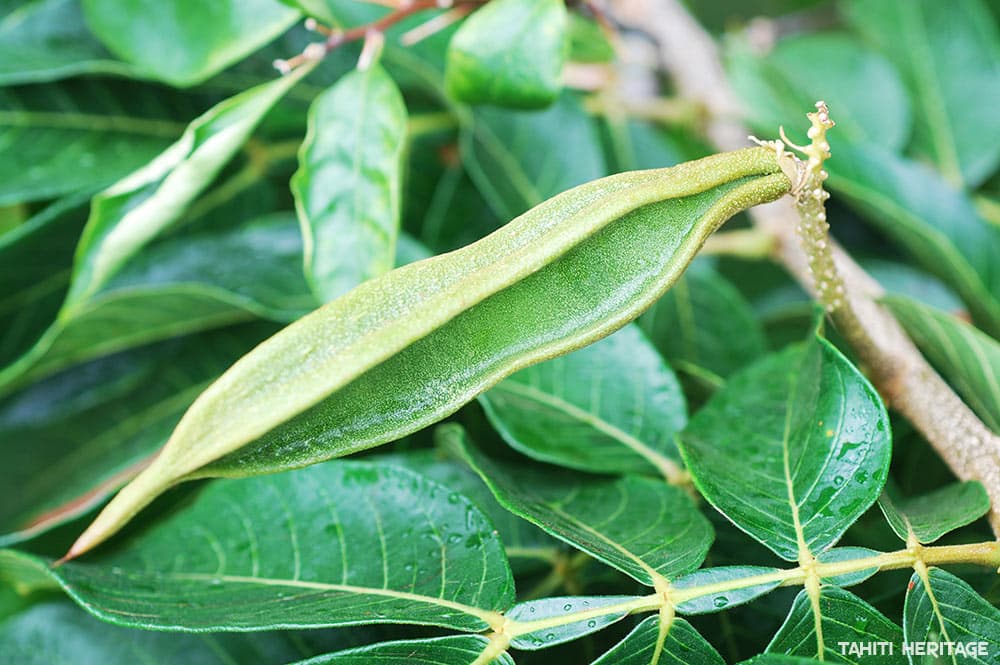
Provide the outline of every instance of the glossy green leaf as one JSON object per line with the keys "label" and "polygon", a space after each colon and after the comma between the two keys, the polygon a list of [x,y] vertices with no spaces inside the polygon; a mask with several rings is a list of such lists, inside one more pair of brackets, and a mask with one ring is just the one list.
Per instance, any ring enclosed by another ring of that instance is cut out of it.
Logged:
{"label": "glossy green leaf", "polygon": [[325,302],[345,293],[358,284],[392,268],[400,219],[400,195],[407,114],[400,91],[381,67],[376,64],[365,70],[354,70],[314,100],[310,108],[308,133],[299,154],[299,169],[293,177],[291,184],[305,239],[305,273],[318,299]]}
{"label": "glossy green leaf", "polygon": [[67,601],[48,601],[34,605],[21,613],[0,623],[0,653],[4,662],[26,665],[52,665],[56,663],[72,663],[76,665],[134,665],[138,663],[200,665],[231,665],[235,663],[284,663],[299,659],[310,653],[320,653],[330,648],[346,647],[350,644],[346,639],[334,640],[315,631],[214,634],[182,634],[128,629],[101,622]]}
{"label": "glossy green leaf", "polygon": [[39,200],[83,192],[90,195],[149,162],[181,134],[183,127],[165,115],[166,110],[151,87],[97,79],[82,79],[54,84],[0,88],[0,143],[6,152],[18,158],[0,161],[0,205]]}
{"label": "glossy green leaf", "polygon": [[[849,592],[834,586],[822,586],[820,592],[819,604],[821,619],[823,661],[867,665],[877,656],[879,665],[903,665],[908,661],[899,648],[904,636],[901,629],[870,605]],[[798,656],[814,657],[821,653],[813,610],[807,593],[804,589],[799,593],[784,624],[767,648],[768,652]],[[892,643],[892,654],[887,646],[869,645],[873,643]],[[880,649],[871,654],[867,649]]]}
{"label": "glossy green leaf", "polygon": [[492,424],[509,444],[524,454],[546,462],[598,473],[658,473],[673,480],[682,472],[673,438],[686,424],[686,405],[678,380],[636,326],[628,326],[610,337],[567,355],[521,370],[479,397]]}
{"label": "glossy green leaf", "polygon": [[967,196],[952,188],[926,166],[911,162],[871,145],[839,146],[834,158],[827,165],[830,175],[830,185],[836,195],[843,195],[879,229],[900,245],[926,269],[953,288],[968,306],[974,317],[989,332],[1000,332],[1000,229],[981,219]]}
{"label": "glossy green leaf", "polygon": [[206,3],[195,0],[174,0],[168,3],[157,0],[82,0],[86,20],[93,33],[115,54],[132,65],[140,72],[178,86],[187,86],[199,83],[258,49],[285,31],[300,15],[276,0],[216,0]]}
{"label": "glossy green leaf", "polygon": [[[577,597],[552,597],[518,603],[504,615],[510,619],[517,621],[531,621],[547,619],[571,613],[576,613],[619,605],[636,598],[628,596],[605,596]],[[511,640],[510,646],[515,649],[532,650],[542,649],[568,642],[598,631],[625,618],[629,613],[624,610],[620,612],[609,612],[596,617],[520,635]]]}
{"label": "glossy green leaf", "polygon": [[592,665],[724,665],[724,661],[710,644],[688,623],[682,619],[674,619],[670,625],[665,637],[661,640],[660,618],[654,616],[644,620],[625,638],[609,651],[595,661]]}
{"label": "glossy green leaf", "polygon": [[0,402],[0,487],[6,488],[0,506],[0,546],[19,541],[90,511],[136,474],[141,466],[165,441],[183,413],[205,386],[272,330],[272,326],[253,326],[224,330],[194,338],[171,341],[82,364],[33,385]]}
{"label": "glossy green leaf", "polygon": [[398,467],[341,461],[266,478],[219,481],[203,489],[183,510],[166,515],[148,528],[84,563],[70,562],[50,570],[45,562],[7,549],[0,570],[13,564],[33,563],[47,572],[85,609],[109,622],[138,627],[196,631],[313,627],[387,622],[426,624],[471,631],[484,630],[493,611],[506,610],[513,604],[513,583],[503,548],[490,523],[470,501],[433,482]]}
{"label": "glossy green leaf", "polygon": [[74,364],[155,340],[256,317],[290,322],[317,306],[301,274],[302,244],[297,222],[291,213],[280,213],[241,227],[218,232],[194,233],[156,242],[129,261],[92,296],[68,315],[64,311],[29,351],[0,373],[0,382],[18,384],[47,375]]}
{"label": "glossy green leaf", "polygon": [[[1000,611],[976,592],[969,584],[950,573],[938,568],[928,568],[926,581],[916,572],[910,579],[904,607],[903,626],[905,641],[912,643],[953,643],[951,654],[939,654],[945,663],[990,663],[995,661],[1000,649]],[[945,645],[938,644],[939,650]]]}
{"label": "glossy green leaf", "polygon": [[567,10],[564,0],[494,0],[473,13],[462,25],[452,38],[448,48],[445,84],[450,95],[458,100],[473,104],[489,104],[526,109],[543,108],[554,102],[562,88],[562,71],[567,45]]}
{"label": "glossy green leaf", "polygon": [[798,560],[800,540],[815,554],[829,547],[877,499],[888,472],[891,447],[888,415],[876,391],[852,364],[824,339],[813,337],[805,342],[769,356],[731,378],[692,419],[681,437],[680,446],[684,461],[701,493],[733,523],[788,561]]}
{"label": "glossy green leaf", "polygon": [[734,372],[765,354],[767,347],[761,323],[746,300],[735,287],[705,263],[695,262],[682,279],[638,320],[638,324],[667,360],[678,370],[717,385]]}
{"label": "glossy green leaf", "polygon": [[742,662],[738,665],[813,665],[823,662],[812,658],[807,658],[796,656],[789,656],[777,654],[763,654]]}
{"label": "glossy green leaf", "polygon": [[920,268],[897,261],[890,261],[879,259],[860,259],[860,264],[890,295],[920,300],[924,304],[948,311],[958,312],[964,310],[964,306],[960,298],[938,278]]}
{"label": "glossy green leaf", "polygon": [[153,464],[117,497],[76,545],[77,552],[105,539],[165,488],[186,477],[212,475],[246,475],[305,465],[393,440],[438,421],[518,369],[574,350],[610,334],[633,319],[677,279],[709,232],[739,209],[783,195],[789,185],[768,149],[749,149],[701,160],[667,170],[632,173],[599,180],[556,197],[480,241],[461,250],[404,266],[366,283],[293,324],[249,353],[198,398]]}
{"label": "glossy green leaf", "polygon": [[[847,546],[849,547],[836,547],[823,552],[816,556],[817,561],[821,563],[830,563],[864,559],[877,556],[878,552],[862,547]],[[854,572],[822,578],[823,583],[843,587],[849,587],[860,583],[868,579],[880,571],[876,567],[858,570]]]}
{"label": "glossy green leaf", "polygon": [[[756,56],[747,45],[733,44],[726,54],[726,66],[735,91],[744,101],[748,121],[759,131],[769,137],[775,135],[778,127],[784,126],[794,141],[804,123],[804,113],[812,108],[817,99],[826,101],[837,124],[830,137],[836,162],[837,150],[842,142],[874,144],[897,151],[906,145],[910,134],[911,110],[905,87],[893,66],[883,57],[843,33],[816,33],[782,39],[766,56]],[[816,76],[817,63],[822,63],[823,77]]]}
{"label": "glossy green leaf", "polygon": [[926,544],[931,543],[953,530],[966,525],[985,515],[990,509],[989,498],[982,484],[976,481],[970,481],[952,484],[922,496],[903,498],[888,490],[880,497],[879,505],[893,531],[904,541],[908,541],[911,532],[919,543]]}
{"label": "glossy green leaf", "polygon": [[[690,615],[718,612],[749,602],[772,591],[780,585],[780,580],[772,580],[758,584],[716,593],[710,593],[678,603],[675,608],[678,613]],[[758,566],[722,566],[701,569],[674,580],[671,585],[673,589],[682,590],[700,587],[706,587],[735,580],[776,574],[780,569]]]}
{"label": "glossy green leaf", "polygon": [[473,448],[459,426],[445,425],[438,432],[448,446],[455,448],[480,475],[502,505],[560,539],[650,586],[659,586],[667,580],[694,570],[702,563],[713,538],[712,527],[683,490],[651,478],[626,476],[614,479],[492,460]]}
{"label": "glossy green leaf", "polygon": [[463,126],[460,141],[463,163],[473,181],[499,219],[510,219],[539,204],[546,199],[577,185],[605,175],[606,169],[603,155],[598,145],[597,131],[593,120],[576,97],[566,93],[553,105],[542,112],[519,112],[486,108],[477,109]]}
{"label": "glossy green leaf", "polygon": [[903,74],[909,88],[915,111],[914,144],[919,151],[931,157],[951,182],[976,186],[994,171],[1000,159],[1000,145],[982,138],[1000,133],[1000,119],[986,100],[1000,99],[1000,35],[981,0],[960,0],[944,3],[933,0],[909,0],[903,3],[892,0],[852,0],[844,4],[849,21],[863,34],[881,48]]}
{"label": "glossy green leaf", "polygon": [[[381,643],[317,657],[294,664],[296,665],[471,665],[489,647],[489,640],[482,636],[465,635]],[[501,657],[483,663],[483,665],[514,665],[514,661],[505,653]]]}
{"label": "glossy green leaf", "polygon": [[489,518],[496,528],[515,572],[536,571],[540,568],[551,568],[562,548],[561,544],[539,528],[502,507],[474,471],[460,461],[442,458],[439,451],[427,450],[415,450],[400,454],[383,454],[373,458],[381,464],[390,464],[402,466],[458,492],[472,500]]}
{"label": "glossy green leaf", "polygon": [[942,373],[990,428],[1000,433],[1000,342],[955,317],[908,298],[890,297],[883,301],[890,309],[922,351]]}

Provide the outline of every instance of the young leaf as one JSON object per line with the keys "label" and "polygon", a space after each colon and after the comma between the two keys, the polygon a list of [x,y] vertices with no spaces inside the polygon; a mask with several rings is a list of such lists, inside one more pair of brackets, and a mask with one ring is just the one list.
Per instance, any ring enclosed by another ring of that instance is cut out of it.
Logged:
{"label": "young leaf", "polygon": [[132,65],[141,73],[181,87],[199,83],[260,48],[290,27],[299,16],[297,12],[273,0],[216,0],[207,4],[198,0],[177,0],[167,3],[156,0],[82,0],[87,23],[95,35],[115,54]]}
{"label": "young leaf", "polygon": [[661,621],[656,615],[644,620],[627,636],[613,648],[595,661],[592,665],[724,665],[724,661],[710,644],[687,622],[678,618],[672,621],[665,636],[661,638]]}
{"label": "young leaf", "polygon": [[[181,138],[152,162],[117,183],[94,198],[89,219],[77,248],[71,287],[56,321],[30,351],[0,371],[0,393],[8,391],[17,382],[26,380],[26,376],[62,336],[63,330],[102,305],[101,292],[140,250],[179,218],[198,194],[210,185],[213,178],[240,148],[267,112],[311,67],[303,67],[296,73],[246,91],[220,103],[191,123]],[[117,328],[109,335],[106,329],[95,336],[92,329],[83,335],[95,350],[76,352],[77,343],[70,334],[64,359],[50,363],[46,371],[107,352],[197,327],[180,325],[172,328],[174,313],[147,307],[145,314],[159,317],[160,332],[139,331],[131,340],[121,340]],[[218,318],[219,303],[216,294],[194,293],[191,319],[206,318],[205,308]],[[233,321],[233,306],[224,302],[221,307]],[[274,249],[287,252],[287,244],[283,243]],[[248,288],[244,282],[236,291]]]}
{"label": "young leaf", "polygon": [[[837,587],[824,585],[820,589],[819,601],[823,660],[860,665],[867,665],[876,654],[880,665],[905,665],[907,661],[899,646],[903,640],[902,630],[870,605],[851,593]],[[769,653],[811,657],[819,654],[816,622],[808,593],[804,590],[798,594],[786,620],[767,648]],[[864,647],[867,651],[851,653],[850,645]],[[892,654],[887,646],[868,646],[877,643],[892,645]],[[867,652],[871,648],[880,649],[874,654]]]}
{"label": "young leaf", "polygon": [[788,561],[798,560],[801,542],[815,554],[834,544],[848,527],[877,499],[888,472],[891,445],[888,415],[875,389],[828,341],[815,337],[762,360],[731,378],[692,419],[680,440],[681,454],[701,493],[732,522]]}
{"label": "young leaf", "polygon": [[355,286],[392,268],[400,219],[400,195],[404,147],[406,142],[406,109],[400,92],[381,66],[376,64],[365,70],[354,70],[314,100],[309,110],[309,130],[299,154],[299,169],[290,181],[305,240],[305,274],[320,302],[326,302],[348,291]]}
{"label": "young leaf", "polygon": [[912,643],[952,642],[965,648],[965,652],[955,652],[944,655],[950,663],[977,662],[992,662],[1000,650],[1000,611],[979,595],[974,589],[961,579],[939,568],[929,568],[925,579],[918,573],[914,573],[909,582],[905,601],[903,627],[905,641]]}
{"label": "young leaf", "polygon": [[636,326],[627,326],[610,337],[567,355],[521,370],[479,398],[491,423],[511,446],[527,455],[543,461],[597,473],[659,473],[668,479],[676,479],[682,471],[673,438],[686,422],[686,404],[676,377]]}
{"label": "young leaf", "polygon": [[989,498],[981,482],[969,481],[950,485],[925,495],[904,499],[896,496],[888,488],[879,499],[879,505],[893,531],[904,541],[908,541],[911,533],[922,544],[931,543],[951,531],[974,521],[989,512],[990,506]]}
{"label": "young leaf", "polygon": [[[519,603],[509,610],[505,615],[508,619],[519,621],[528,621],[539,620],[592,609],[608,608],[635,599],[629,596],[594,596],[592,597],[553,597]],[[627,609],[620,612],[612,612],[580,621],[517,636],[509,643],[514,649],[535,650],[546,648],[574,640],[602,629],[625,618],[628,614]]]}
{"label": "young leaf", "polygon": [[572,351],[608,335],[635,318],[676,280],[708,234],[739,209],[779,197],[788,190],[789,180],[777,170],[773,151],[757,148],[711,157],[669,169],[624,174],[596,181],[555,197],[478,242],[454,252],[404,266],[369,281],[283,330],[248,354],[203,393],[187,413],[154,463],[114,499],[72,549],[75,556],[104,540],[166,488],[192,475],[246,475],[305,465],[391,441],[439,420],[518,369]]}
{"label": "young leaf", "polygon": [[696,261],[680,280],[638,320],[638,324],[667,360],[678,370],[720,384],[724,378],[765,354],[767,347],[761,324],[750,305],[735,287],[706,264]]}
{"label": "young leaf", "polygon": [[835,158],[829,161],[830,186],[853,204],[874,224],[902,247],[930,272],[952,287],[967,304],[975,319],[989,332],[1000,333],[1000,259],[1000,227],[991,225],[979,217],[968,196],[954,189],[926,166],[906,160],[872,145],[838,146]]}
{"label": "young leaf", "polygon": [[130,75],[135,71],[129,64],[113,59],[87,29],[78,1],[73,0],[37,0],[29,2],[4,3],[5,15],[0,16],[0,86],[44,82],[87,73]]}
{"label": "young leaf", "polygon": [[[316,657],[293,665],[466,665],[482,662],[476,659],[489,647],[489,640],[485,637],[477,635],[464,635],[381,643]],[[481,665],[515,665],[510,656],[505,653],[494,659]]]}
{"label": "young leaf", "polygon": [[[248,90],[223,101],[192,122],[179,140],[148,165],[128,176],[97,196],[93,201],[91,215],[78,248],[73,283],[67,302],[67,309],[79,306],[102,285],[138,250],[177,219],[193,199],[211,184],[213,178],[241,147],[264,116],[311,68],[303,67],[291,74]],[[205,21],[197,12],[191,12],[192,20]]]}
{"label": "young leaf", "polygon": [[883,300],[923,352],[955,387],[965,400],[992,430],[1000,433],[1000,344],[994,339],[952,316],[908,298],[890,297]]}
{"label": "young leaf", "polygon": [[19,158],[0,161],[0,205],[41,200],[81,192],[91,195],[150,161],[181,134],[184,127],[166,116],[163,102],[155,98],[152,87],[97,79],[84,78],[60,83],[0,89],[0,141],[8,153]]}
{"label": "young leaf", "polygon": [[0,402],[0,446],[5,464],[0,465],[0,487],[4,488],[0,505],[0,546],[18,542],[88,512],[133,477],[164,442],[182,414],[203,388],[240,356],[274,329],[271,325],[226,329],[194,338],[166,342],[80,365],[28,387]]}
{"label": "young leaf", "polygon": [[574,62],[589,63],[608,63],[614,60],[615,56],[614,47],[602,26],[596,21],[585,17],[575,12],[570,12],[567,34],[568,44],[568,59]]}
{"label": "young leaf", "polygon": [[931,157],[951,182],[975,187],[994,171],[1000,159],[1000,145],[982,138],[1000,133],[1000,117],[983,100],[1000,99],[1000,39],[995,22],[981,0],[958,0],[944,4],[935,0],[910,0],[901,3],[890,0],[852,0],[845,4],[848,18],[858,30],[881,48],[903,74],[911,93],[916,116],[914,142],[919,151]]}
{"label": "young leaf", "polygon": [[564,0],[494,0],[474,12],[462,25],[452,38],[448,48],[445,82],[449,94],[456,99],[473,104],[489,104],[526,109],[544,108],[556,100],[562,87],[562,71],[566,50],[567,10]]}
{"label": "young leaf", "polygon": [[213,483],[198,494],[190,504],[85,564],[70,562],[51,569],[45,561],[7,549],[0,568],[29,562],[46,571],[85,609],[109,622],[136,627],[193,631],[254,630],[396,622],[433,625],[468,631],[482,631],[513,604],[513,582],[502,546],[490,522],[466,498],[404,469],[361,462],[342,461],[270,477]]}
{"label": "young leaf", "polygon": [[668,580],[696,569],[702,563],[713,538],[712,527],[683,490],[650,478],[630,476],[612,479],[506,463],[490,459],[471,446],[460,426],[445,425],[438,430],[447,447],[454,449],[477,471],[502,505],[560,539],[631,576],[643,584],[660,588]]}
{"label": "young leaf", "polygon": [[[675,608],[678,613],[690,615],[719,612],[751,601],[770,592],[781,585],[778,578],[755,585],[736,589],[720,593],[708,593],[676,604]],[[678,590],[709,586],[739,579],[770,575],[779,572],[779,569],[759,566],[722,566],[697,570],[673,581],[671,587]]]}
{"label": "young leaf", "polygon": [[59,315],[30,350],[0,372],[0,380],[22,384],[83,361],[164,338],[257,317],[287,322],[304,315],[316,306],[301,273],[302,242],[296,219],[289,213],[279,213],[238,227],[218,232],[194,233],[156,242],[131,259],[92,296],[69,316]]}

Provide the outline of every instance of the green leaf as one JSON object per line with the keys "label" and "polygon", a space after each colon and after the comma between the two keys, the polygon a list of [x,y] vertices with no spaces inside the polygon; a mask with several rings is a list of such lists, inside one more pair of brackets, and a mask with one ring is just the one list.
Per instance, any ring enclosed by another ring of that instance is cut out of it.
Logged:
{"label": "green leaf", "polygon": [[46,571],[86,610],[112,623],[145,628],[199,631],[312,627],[394,622],[432,625],[479,632],[513,604],[513,582],[501,544],[489,522],[470,501],[433,482],[400,468],[361,462],[341,461],[270,477],[219,481],[203,489],[182,511],[175,512],[99,556],[49,569],[46,562],[7,549],[0,568],[27,561]]}
{"label": "green leaf", "polygon": [[942,654],[943,661],[950,663],[964,663],[968,662],[987,663],[995,662],[997,654],[1000,650],[1000,611],[983,598],[968,584],[954,575],[938,568],[928,568],[926,578],[915,572],[909,582],[904,609],[903,629],[906,642],[913,643],[953,642],[955,651],[951,654]]}
{"label": "green leaf", "polygon": [[24,0],[5,3],[4,15],[0,17],[0,85],[36,83],[87,73],[130,75],[135,72],[129,64],[113,59],[87,29],[77,0]]}
{"label": "green leaf", "polygon": [[396,269],[370,281],[296,322],[255,349],[206,390],[187,413],[157,460],[109,505],[77,546],[77,552],[104,539],[167,487],[184,477],[260,473],[301,466],[391,441],[440,420],[516,370],[593,343],[628,323],[674,282],[708,233],[738,209],[783,195],[789,180],[778,172],[772,151],[756,148],[700,160],[668,170],[623,174],[591,183],[554,198],[471,246]]}
{"label": "green leaf", "polygon": [[[505,615],[509,619],[517,621],[536,621],[560,616],[570,613],[576,613],[606,608],[637,599],[631,596],[601,596],[573,597],[553,597],[519,603],[509,610]],[[520,635],[511,640],[510,646],[516,649],[531,650],[543,649],[577,639],[600,630],[625,618],[628,614],[627,609],[620,612],[609,612],[596,617]]]}
{"label": "green leaf", "polygon": [[460,144],[463,165],[489,205],[500,219],[510,219],[570,188],[606,174],[606,166],[599,145],[596,125],[575,96],[565,93],[554,105],[542,112],[516,112],[486,108],[477,109],[463,125]]}
{"label": "green leaf", "polygon": [[890,297],[883,300],[921,350],[943,374],[991,429],[1000,433],[1000,344],[996,340],[957,318],[908,298]]}
{"label": "green leaf", "polygon": [[231,665],[235,663],[283,663],[302,658],[303,653],[321,653],[331,640],[303,632],[279,632],[189,635],[128,629],[101,622],[66,601],[49,601],[36,604],[0,624],[0,649],[6,662],[22,665],[52,665],[56,663],[72,663],[76,665],[134,665],[138,663],[183,663],[187,665]]}
{"label": "green leaf", "polygon": [[911,533],[919,543],[926,544],[931,543],[953,530],[971,523],[989,512],[990,506],[989,498],[982,484],[976,481],[955,483],[921,496],[908,498],[901,498],[887,488],[879,500],[879,505],[893,531],[904,541],[908,541]]}
{"label": "green leaf", "polygon": [[157,0],[82,0],[86,20],[93,33],[116,55],[135,66],[139,72],[177,86],[189,86],[199,83],[245,57],[281,34],[297,20],[299,13],[274,0],[215,0],[208,4],[195,0],[174,0],[168,3]]}
{"label": "green leaf", "polygon": [[934,0],[912,0],[900,3],[893,0],[852,0],[844,4],[848,19],[859,31],[881,48],[903,74],[910,91],[915,111],[915,148],[931,157],[952,184],[978,185],[995,170],[1000,159],[1000,145],[982,138],[1000,133],[1000,118],[984,100],[1000,99],[1000,39],[995,23],[980,0],[960,0],[943,4]]}
{"label": "green leaf", "polygon": [[[486,637],[474,635],[444,637],[381,643],[317,657],[296,663],[295,665],[466,665],[475,662],[481,662],[476,659],[486,650],[490,643]],[[482,664],[514,665],[514,661],[506,654]]]}
{"label": "green leaf", "polygon": [[464,22],[452,38],[448,48],[445,82],[449,95],[458,100],[472,104],[490,104],[525,109],[544,108],[556,100],[562,88],[562,71],[567,45],[567,10],[564,0],[494,0],[476,11]]}
{"label": "green leaf", "polygon": [[[901,653],[900,645],[904,639],[901,629],[866,602],[849,592],[834,586],[821,586],[819,600],[823,661],[866,665],[876,655],[880,665],[903,665],[908,661]],[[799,593],[785,622],[767,648],[768,652],[807,657],[818,656],[819,650],[815,618],[808,593],[804,590]],[[889,647],[869,646],[873,643],[891,643],[893,654],[888,653]],[[851,651],[852,644],[855,649],[880,649],[874,653]]]}
{"label": "green leaf", "polygon": [[684,397],[676,378],[638,328],[629,325],[610,337],[567,355],[521,370],[479,398],[491,423],[512,447],[538,460],[596,473],[659,473],[670,480],[677,479],[682,472],[673,438],[686,424],[686,407]]}
{"label": "green leaf", "polygon": [[62,83],[0,89],[0,142],[9,153],[19,158],[0,161],[0,205],[41,200],[79,192],[92,194],[147,163],[171,143],[183,131],[183,127],[163,115],[163,101],[156,101],[151,87],[96,79],[81,79]]}
{"label": "green leaf", "polygon": [[735,287],[705,263],[695,262],[680,280],[638,320],[638,324],[661,353],[677,369],[716,384],[721,384],[724,378],[765,354],[767,347],[761,323],[746,300]]}
{"label": "green leaf", "polygon": [[583,16],[575,12],[569,12],[569,18],[567,35],[568,43],[568,59],[573,62],[592,63],[609,63],[615,59],[615,51],[613,46],[604,30],[597,21]]}
{"label": "green leaf", "polygon": [[272,326],[255,326],[221,331],[178,341],[170,341],[79,365],[0,401],[0,487],[5,488],[0,506],[0,546],[17,542],[88,512],[136,474],[148,457],[161,447],[187,407],[212,379],[272,330]]}
{"label": "green leaf", "polygon": [[[751,601],[772,591],[782,583],[776,579],[755,585],[732,589],[721,593],[708,593],[676,604],[675,608],[678,613],[690,615],[719,612]],[[780,569],[758,566],[723,566],[701,569],[674,580],[671,585],[673,589],[682,590],[710,586],[735,580],[775,574]]]}
{"label": "green leaf", "polygon": [[879,229],[900,245],[926,269],[953,288],[968,306],[974,317],[987,331],[997,333],[1000,328],[1000,228],[981,220],[968,196],[951,187],[926,166],[911,162],[871,145],[840,146],[827,166],[830,173],[830,185],[836,194],[843,195]]}
{"label": "green leaf", "polygon": [[[805,121],[804,114],[819,100],[826,100],[838,125],[830,137],[836,162],[841,142],[872,144],[896,151],[904,147],[910,135],[911,111],[905,87],[895,69],[885,58],[865,47],[850,36],[840,33],[816,33],[782,39],[765,57],[756,56],[748,45],[732,43],[726,54],[727,72],[737,94],[744,100],[749,123],[758,131],[772,137],[782,125],[794,138]],[[822,63],[823,77],[816,76],[817,63]]]}
{"label": "green leaf", "polygon": [[314,100],[309,110],[309,130],[299,154],[299,169],[290,181],[305,239],[305,273],[320,303],[332,300],[364,281],[392,268],[400,220],[400,195],[404,148],[407,137],[407,113],[401,94],[392,80],[378,64],[363,71],[355,69]]}
{"label": "green leaf", "polygon": [[0,372],[0,383],[19,385],[83,361],[159,339],[257,317],[286,322],[298,318],[316,306],[301,273],[302,244],[297,222],[291,213],[278,213],[244,226],[217,232],[192,233],[156,242],[132,258],[92,296],[66,316],[65,310],[26,354]]}
{"label": "green leaf", "polygon": [[69,280],[75,246],[86,219],[88,196],[74,196],[59,200],[44,208],[14,229],[0,236],[0,262],[5,268],[0,274],[0,344],[0,367],[5,366],[27,351],[54,319],[62,303]]}
{"label": "green leaf", "polygon": [[[265,292],[274,287],[265,280],[257,286],[244,275],[229,275],[227,284],[225,267],[214,266],[202,250],[191,251],[180,241],[173,248],[188,257],[172,256],[180,264],[175,268],[162,269],[137,253],[182,217],[189,205],[240,148],[266,113],[304,74],[307,66],[303,71],[247,91],[222,102],[191,123],[181,139],[148,164],[95,197],[83,235],[77,247],[71,287],[57,319],[33,347],[13,363],[0,370],[0,392],[8,392],[12,386],[29,378],[30,372],[45,373],[94,356],[201,327],[217,325],[248,316],[245,293]],[[252,251],[243,266],[263,252],[272,252],[274,259],[264,259],[263,265],[280,264],[290,248],[287,240],[270,247],[238,246],[240,242],[275,242],[254,229],[237,241],[205,239],[218,250]],[[142,283],[152,282],[159,289],[172,291],[174,312],[131,290],[129,270],[135,268]],[[297,286],[292,288],[289,305],[279,304],[280,309],[294,308],[293,319],[315,303],[302,301]],[[135,323],[136,313],[123,307],[131,299],[153,304],[145,308],[144,315],[152,320]],[[212,275],[222,289],[193,287],[187,281],[204,281]],[[302,279],[286,275],[279,279],[285,285]],[[180,277],[183,281],[168,289],[162,283]],[[121,292],[111,299],[107,294],[117,286]],[[120,336],[124,315],[128,333]]]}
{"label": "green leaf", "polygon": [[692,626],[682,619],[673,619],[665,636],[661,639],[661,623],[659,617],[653,616],[644,620],[625,638],[609,651],[595,661],[592,665],[724,665],[724,661],[714,649]]}
{"label": "green leaf", "polygon": [[920,268],[896,261],[861,258],[860,264],[889,294],[918,300],[925,304],[948,311],[962,311],[964,306],[960,298],[939,279]]}
{"label": "green leaf", "polygon": [[522,464],[516,465],[489,459],[470,445],[461,427],[446,425],[439,428],[439,436],[477,471],[502,505],[558,538],[631,576],[643,584],[660,588],[667,580],[696,569],[702,563],[713,538],[712,527],[683,490],[650,478],[630,476],[611,479]]}
{"label": "green leaf", "polygon": [[887,475],[891,448],[888,415],[876,391],[852,364],[825,340],[816,337],[761,360],[730,379],[693,418],[679,440],[682,456],[701,493],[733,523],[788,561],[799,560],[801,542],[814,554],[834,544],[848,527],[877,499]]}
{"label": "green leaf", "polygon": [[220,103],[192,122],[179,140],[148,165],[128,176],[97,196],[93,201],[91,215],[78,248],[72,288],[67,303],[68,308],[78,306],[111,278],[117,269],[154,237],[175,222],[194,198],[210,185],[216,175],[242,146],[265,115],[310,68],[304,66],[292,74],[243,92]]}

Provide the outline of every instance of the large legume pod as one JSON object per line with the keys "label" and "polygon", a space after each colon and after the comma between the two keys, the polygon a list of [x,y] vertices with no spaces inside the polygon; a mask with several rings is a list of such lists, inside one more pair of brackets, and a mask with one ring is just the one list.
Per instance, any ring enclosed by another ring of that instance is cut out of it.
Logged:
{"label": "large legume pod", "polygon": [[107,538],[162,491],[182,479],[206,476],[243,476],[302,466],[390,441],[442,419],[519,368],[574,350],[608,335],[637,317],[675,282],[711,233],[736,212],[781,197],[791,187],[770,149],[750,148],[662,169],[621,174],[584,184],[546,201],[480,241],[459,250],[405,266],[367,282],[281,331],[241,359],[194,402],[153,464],[118,494],[70,551],[75,556]]}

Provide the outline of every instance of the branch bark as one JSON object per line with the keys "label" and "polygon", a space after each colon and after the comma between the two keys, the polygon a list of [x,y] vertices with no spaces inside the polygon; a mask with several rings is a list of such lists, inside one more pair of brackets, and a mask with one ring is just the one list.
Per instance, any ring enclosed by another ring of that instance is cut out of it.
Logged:
{"label": "branch bark", "polygon": [[[928,363],[891,314],[877,302],[885,291],[834,241],[834,261],[842,277],[850,309],[855,312],[862,328],[838,327],[857,354],[888,405],[906,417],[931,444],[956,475],[963,480],[977,480],[985,486],[993,507],[989,517],[994,533],[1000,537],[1000,436],[989,430]],[[677,0],[611,0],[613,17],[624,25],[645,31],[658,42],[662,59],[682,95],[701,102],[708,113],[707,136],[720,151],[746,147],[748,131],[740,119],[740,106],[727,82],[715,42]],[[773,256],[812,296],[817,292],[795,229],[800,218],[791,199],[786,199],[749,210],[755,227],[774,238]]]}

